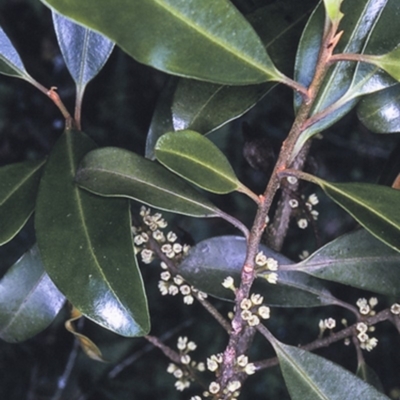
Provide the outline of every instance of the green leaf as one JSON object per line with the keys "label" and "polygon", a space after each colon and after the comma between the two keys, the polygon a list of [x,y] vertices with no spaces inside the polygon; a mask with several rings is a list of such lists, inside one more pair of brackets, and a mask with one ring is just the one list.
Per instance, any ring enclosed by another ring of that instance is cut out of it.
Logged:
{"label": "green leaf", "polygon": [[324,0],[324,4],[327,15],[331,22],[335,24],[335,23],[339,23],[339,21],[343,18],[344,14],[340,11],[340,7],[343,0]]}
{"label": "green leaf", "polygon": [[166,133],[158,141],[155,148],[156,159],[172,171],[192,183],[208,191],[220,194],[225,194],[237,190],[241,184],[238,180],[230,164],[224,155],[211,141],[200,134],[193,131],[188,130],[184,131]]}
{"label": "green leaf", "polygon": [[260,83],[270,80],[282,80],[282,75],[274,66],[258,37],[250,25],[230,2],[223,0],[216,0],[207,3],[190,0],[122,0],[88,0],[84,2],[77,0],[41,0],[59,12],[107,36],[131,56],[140,62],[171,74],[219,83],[239,85]]}
{"label": "green leaf", "polygon": [[145,157],[151,160],[155,160],[154,148],[158,139],[165,133],[174,130],[172,118],[171,106],[178,79],[178,78],[171,76],[168,80],[160,95],[155,108],[152,118],[148,133],[146,138]]}
{"label": "green leaf", "polygon": [[15,48],[12,44],[8,37],[5,33],[1,27],[0,29],[0,73],[6,75],[23,79],[27,81],[31,82],[32,79],[26,70],[20,57]]}
{"label": "green leaf", "polygon": [[53,22],[60,48],[67,67],[77,86],[78,97],[81,98],[88,82],[94,78],[103,67],[110,55],[115,44],[103,36],[89,29],[85,28],[54,12],[52,12]]}
{"label": "green leaf", "polygon": [[103,198],[81,190],[74,183],[74,177],[79,162],[87,152],[95,148],[94,143],[83,133],[75,131],[65,131],[53,149],[41,180],[35,215],[36,234],[39,248],[46,271],[57,286],[72,304],[85,316],[100,325],[121,335],[130,337],[145,335],[149,329],[149,317],[142,279],[136,262],[131,232],[131,219],[128,200]]}
{"label": "green leaf", "polygon": [[359,222],[364,227],[376,237],[394,249],[400,252],[400,190],[393,189],[389,187],[378,185],[362,183],[331,183],[307,174],[302,174],[306,179],[319,185],[329,197],[343,208]]}
{"label": "green leaf", "polygon": [[46,163],[44,159],[39,161],[30,161],[8,165],[0,168],[0,245],[3,245],[13,239],[23,227],[33,212],[39,183],[43,165]]}
{"label": "green leaf", "polygon": [[386,54],[380,55],[368,55],[367,60],[371,63],[382,69],[398,81],[400,80],[400,47]]}
{"label": "green leaf", "polygon": [[109,147],[93,151],[84,158],[76,175],[76,181],[83,188],[99,195],[114,197],[126,197],[146,204],[159,209],[196,217],[215,217],[220,214],[220,210],[187,183],[176,176],[163,167],[136,154],[123,149]]}
{"label": "green leaf", "polygon": [[297,264],[288,266],[288,270],[302,271],[303,272],[319,278],[337,282],[381,294],[396,297],[400,296],[400,288],[398,284],[400,281],[400,254],[389,248],[385,244],[378,240],[365,230],[358,231],[344,235],[322,247],[306,259]]}
{"label": "green leaf", "polygon": [[[191,248],[188,254],[179,266],[179,272],[185,280],[200,290],[221,299],[230,300],[234,298],[232,291],[223,287],[222,283],[226,277],[231,276],[235,281],[237,287],[240,281],[240,275],[245,259],[247,248],[246,240],[242,237],[234,236],[222,236],[204,240]],[[262,277],[256,280],[254,291],[263,295],[266,304],[279,307],[311,307],[335,304],[335,299],[323,285],[320,281],[300,272],[278,270],[278,284],[270,284]],[[268,257],[276,259],[279,264],[286,265],[291,262],[286,258],[263,245],[258,248]]]}
{"label": "green leaf", "polygon": [[384,393],[384,389],[382,383],[379,378],[378,376],[373,369],[366,364],[364,360],[358,364],[357,369],[356,376],[376,388],[379,392]]}
{"label": "green leaf", "polygon": [[400,85],[395,85],[389,88],[367,96],[361,99],[357,109],[357,113],[360,120],[368,129],[376,133],[395,133],[400,132]]}
{"label": "green leaf", "polygon": [[[327,115],[322,115],[302,133],[295,147],[293,156],[297,153],[308,139],[325,129],[341,118],[355,106],[361,96],[378,91],[395,84],[395,80],[375,66],[366,63],[346,62],[336,62],[325,78],[310,115],[314,117],[329,109]],[[357,0],[344,2],[343,7],[344,17],[339,27],[344,33],[336,49],[335,53],[382,53],[383,48],[389,51],[400,43],[400,35],[392,34],[388,26],[396,26],[400,13],[398,3],[393,0]],[[324,14],[322,4],[313,14],[304,32],[300,43],[295,70],[295,79],[305,86],[309,86],[315,70],[324,24]],[[300,105],[301,99],[299,95],[295,93],[295,101],[296,109]]]}
{"label": "green leaf", "polygon": [[48,276],[45,271],[36,245],[31,250],[24,254],[7,272],[0,282],[0,337],[7,342],[19,342],[34,336],[43,330],[51,324],[64,304],[65,298],[55,286]]}
{"label": "green leaf", "polygon": [[281,343],[276,340],[272,343],[279,359],[280,365],[284,379],[292,400],[328,400],[361,399],[387,400],[390,399],[377,390],[343,368],[321,357],[296,347],[291,346]]}
{"label": "green leaf", "polygon": [[[172,108],[174,130],[190,129],[201,133],[206,134],[239,117],[245,113],[262,99],[276,84],[271,82],[264,84],[239,87],[226,86],[184,79],[180,79],[173,99]],[[260,37],[266,49],[280,70],[287,74],[292,73],[298,38],[307,15],[315,2],[311,1],[294,2],[290,0],[283,0],[259,9],[255,12],[245,16]]]}

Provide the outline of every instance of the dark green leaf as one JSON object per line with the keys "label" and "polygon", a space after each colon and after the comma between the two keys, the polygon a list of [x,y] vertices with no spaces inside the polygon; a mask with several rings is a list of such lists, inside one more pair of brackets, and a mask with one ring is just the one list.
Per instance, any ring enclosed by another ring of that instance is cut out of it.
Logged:
{"label": "dark green leaf", "polygon": [[322,279],[330,280],[377,293],[396,297],[400,296],[400,288],[398,283],[400,282],[400,254],[393,250],[364,230],[361,230],[345,235],[329,243],[298,264],[289,266],[288,270],[298,270]]}
{"label": "dark green leaf", "polygon": [[[370,64],[350,62],[338,62],[330,70],[325,79],[312,110],[311,115],[314,116],[329,108],[330,112],[305,130],[299,139],[294,152],[295,155],[307,140],[315,134],[324,130],[346,114],[356,105],[360,96],[380,90],[395,84],[396,81],[378,68]],[[396,26],[400,14],[399,3],[394,0],[358,0],[344,2],[342,9],[345,15],[338,28],[344,32],[335,53],[380,53],[391,50],[400,43],[400,35],[391,33],[387,26]],[[295,72],[295,79],[306,86],[310,84],[315,68],[324,25],[324,12],[322,4],[312,16],[304,32],[300,43]],[[301,98],[297,93],[296,98],[296,107],[300,105]]]}
{"label": "dark green leaf", "polygon": [[81,26],[66,18],[54,12],[53,13],[53,22],[60,48],[67,67],[76,84],[77,88],[78,94],[82,95],[88,82],[96,76],[102,68],[112,52],[114,45],[110,40],[99,34]]}
{"label": "dark green leaf", "polygon": [[[233,300],[233,295],[232,291],[223,287],[222,283],[226,277],[230,276],[235,279],[236,286],[238,286],[247,248],[246,241],[243,237],[233,236],[222,236],[204,240],[191,249],[188,255],[179,266],[179,272],[187,281],[200,290],[222,299]],[[332,304],[336,301],[318,280],[300,272],[278,271],[278,284],[270,284],[262,277],[257,280],[254,288],[255,292],[263,295],[266,303],[272,306],[287,307],[312,307]],[[277,260],[279,264],[287,265],[290,261],[280,254],[273,251],[262,244],[259,249],[267,256]]]}
{"label": "dark green leaf", "polygon": [[32,213],[34,209],[37,192],[43,165],[46,161],[43,160],[39,161],[30,161],[8,165],[0,168],[0,245],[2,245],[14,238],[17,233],[21,230]]}
{"label": "dark green leaf", "polygon": [[39,248],[46,271],[58,287],[68,299],[83,315],[106,328],[124,336],[141,336],[149,331],[149,320],[147,303],[142,280],[137,264],[132,241],[129,202],[125,199],[117,199],[103,198],[81,190],[74,183],[74,177],[79,162],[87,152],[95,148],[94,143],[81,132],[66,131],[54,147],[41,180],[35,215],[35,226]]}
{"label": "dark green leaf", "polygon": [[65,301],[65,297],[57,289],[44,270],[37,247],[35,245],[31,250],[26,253],[13,265],[0,282],[0,337],[7,342],[19,342],[27,339],[37,334],[49,326],[57,315]]}
{"label": "dark green leaf", "polygon": [[155,160],[154,148],[158,139],[165,133],[174,130],[172,118],[171,106],[178,79],[175,77],[170,77],[167,82],[161,93],[156,105],[146,139],[145,157],[151,160]]}
{"label": "dark green leaf", "polygon": [[272,343],[278,356],[284,379],[292,400],[329,400],[362,399],[387,400],[389,398],[377,391],[377,390],[343,368],[321,357],[296,347],[286,345],[277,341],[273,341]]}
{"label": "dark green leaf", "polygon": [[344,209],[377,238],[396,250],[400,252],[400,190],[393,189],[389,187],[379,185],[360,183],[331,183],[312,176],[311,181],[321,186],[327,195]]}
{"label": "dark green leaf", "polygon": [[[174,96],[172,107],[174,130],[190,129],[201,133],[206,134],[239,117],[251,108],[274,87],[275,83],[270,83],[240,87],[226,86],[184,79],[180,79]],[[246,17],[258,34],[277,66],[288,75],[292,73],[298,37],[305,22],[305,16],[310,13],[310,8],[316,1],[308,1],[294,2],[290,0],[283,0],[264,7]]]}
{"label": "dark green leaf", "polygon": [[80,186],[92,192],[105,196],[130,198],[160,209],[196,217],[217,217],[221,211],[188,184],[160,165],[126,150],[111,147],[92,151],[84,158],[77,173],[76,180]]}
{"label": "dark green leaf", "polygon": [[400,85],[394,85],[394,86],[362,98],[357,109],[358,116],[362,123],[370,130],[376,133],[391,133],[400,132]]}
{"label": "dark green leaf", "polygon": [[107,0],[41,0],[59,12],[107,36],[138,61],[171,74],[226,84],[253,84],[273,80],[281,80],[282,76],[274,66],[258,37],[250,25],[230,2],[223,0],[215,0],[207,3],[191,0],[115,0],[111,2]]}
{"label": "dark green leaf", "polygon": [[26,70],[19,55],[9,39],[5,32],[0,27],[0,73],[11,76],[16,77],[29,81],[33,80],[32,79]]}
{"label": "dark green leaf", "polygon": [[209,139],[194,131],[187,130],[183,131],[166,133],[158,141],[155,148],[156,159],[169,169],[180,176],[200,187],[211,192],[222,194],[229,193],[238,189],[240,184],[230,164],[224,155]]}

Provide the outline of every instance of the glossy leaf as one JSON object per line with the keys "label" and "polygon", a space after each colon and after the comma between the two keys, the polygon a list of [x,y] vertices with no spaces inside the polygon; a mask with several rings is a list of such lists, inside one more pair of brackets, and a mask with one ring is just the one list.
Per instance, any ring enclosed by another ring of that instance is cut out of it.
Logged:
{"label": "glossy leaf", "polygon": [[85,154],[96,147],[84,133],[73,131],[66,131],[54,147],[41,180],[35,215],[35,225],[38,244],[45,268],[51,278],[67,298],[83,315],[102,326],[124,336],[138,336],[146,334],[149,329],[149,317],[142,279],[136,262],[131,232],[131,219],[128,200],[122,199],[109,199],[100,197],[79,189],[74,182],[74,178],[78,164]]}
{"label": "glossy leaf", "polygon": [[386,54],[380,55],[379,56],[375,55],[369,55],[367,59],[371,63],[382,69],[398,81],[400,80],[400,48],[397,48],[392,51]]}
{"label": "glossy leaf", "polygon": [[328,196],[343,208],[376,237],[394,249],[400,252],[400,190],[393,189],[389,187],[378,185],[362,183],[331,183],[315,177],[309,179],[320,186]]}
{"label": "glossy leaf", "polygon": [[324,246],[311,255],[306,259],[295,265],[289,265],[289,270],[301,271],[319,278],[337,282],[381,294],[396,297],[400,296],[400,288],[398,284],[400,281],[400,253],[389,248],[385,244],[378,240],[365,230],[360,230],[355,232],[342,236]]}
{"label": "glossy leaf", "polygon": [[103,196],[118,197],[126,197],[149,205],[156,208],[181,214],[197,217],[215,217],[219,215],[219,209],[189,185],[163,167],[136,154],[123,149],[109,147],[93,151],[84,158],[76,175],[76,182],[85,189]]}
{"label": "glossy leaf", "polygon": [[15,48],[8,37],[5,33],[1,27],[0,30],[0,73],[2,74],[19,78],[29,81],[33,80],[32,79],[26,70],[20,57]]}
{"label": "glossy leaf", "polygon": [[57,13],[52,12],[53,22],[60,48],[67,67],[76,84],[78,93],[81,97],[88,82],[96,76],[102,68],[108,59],[114,47],[114,43],[98,33],[79,25]]}
{"label": "glossy leaf", "polygon": [[59,12],[107,36],[136,60],[168,73],[219,83],[232,84],[253,84],[273,80],[281,80],[282,76],[273,65],[260,40],[250,25],[231,3],[224,0],[217,0],[207,3],[190,0],[115,0],[111,2],[106,0],[41,0]]}
{"label": "glossy leaf", "polygon": [[[190,129],[201,133],[206,134],[239,117],[245,113],[262,99],[276,84],[271,82],[264,84],[241,87],[227,86],[192,80],[180,79],[173,99],[172,108],[174,130]],[[292,74],[293,67],[298,38],[305,22],[305,18],[315,4],[315,1],[308,1],[294,2],[290,0],[284,0],[261,8],[246,17],[260,37],[265,47],[280,70],[287,74]]]}
{"label": "glossy leaf", "polygon": [[208,191],[220,194],[229,193],[238,189],[240,184],[230,164],[222,152],[208,139],[195,131],[185,130],[187,131],[171,132],[164,135],[158,140],[155,148],[155,152],[157,160],[172,171],[190,182]]}
{"label": "glossy leaf", "polygon": [[324,4],[326,12],[327,15],[332,23],[337,23],[342,19],[344,14],[340,11],[340,7],[343,0],[324,0]]}
{"label": "glossy leaf", "polygon": [[376,133],[391,133],[400,132],[400,85],[395,85],[389,88],[370,95],[366,96],[361,100],[357,109],[357,113],[360,120],[368,129]]}
{"label": "glossy leaf", "polygon": [[[310,115],[315,116],[329,108],[329,113],[317,120],[302,133],[295,147],[294,154],[295,156],[307,140],[315,134],[325,129],[341,118],[357,104],[360,96],[378,91],[395,84],[396,81],[378,68],[370,64],[350,62],[337,62],[327,75],[312,110]],[[345,15],[340,24],[339,29],[345,31],[334,53],[365,53],[374,54],[392,50],[400,41],[400,35],[392,34],[389,26],[396,26],[400,13],[399,4],[394,0],[358,0],[344,2],[342,9]],[[315,68],[324,25],[324,11],[321,5],[311,17],[300,42],[295,71],[295,79],[306,86],[310,84]],[[299,105],[301,100],[299,95],[295,94],[296,109]]]}
{"label": "glossy leaf", "polygon": [[151,160],[155,160],[154,148],[158,139],[165,133],[174,130],[172,118],[171,104],[172,104],[174,94],[178,80],[176,77],[170,77],[167,82],[160,95],[153,113],[152,119],[146,139],[145,157]]}
{"label": "glossy leaf", "polygon": [[[245,238],[236,236],[222,236],[204,240],[192,248],[179,267],[179,273],[191,284],[200,290],[219,298],[226,300],[234,300],[232,291],[223,287],[222,283],[226,277],[231,276],[235,281],[236,286],[239,286],[241,270],[245,259],[247,247]],[[270,284],[262,277],[256,280],[254,291],[263,295],[266,303],[272,306],[287,307],[313,307],[334,304],[335,299],[323,285],[320,281],[300,272],[278,271],[278,284]],[[267,257],[271,257],[277,260],[279,264],[286,265],[291,262],[286,258],[263,245],[259,247]]]}
{"label": "glossy leaf", "polygon": [[301,349],[297,347],[286,345],[277,341],[272,342],[272,343],[279,359],[281,370],[292,400],[329,400],[360,399],[389,400],[387,397],[368,384],[340,366],[333,363],[321,357]]}
{"label": "glossy leaf", "polygon": [[33,212],[39,183],[45,159],[38,161],[30,161],[7,165],[0,168],[0,245],[2,245],[14,238],[23,227]]}
{"label": "glossy leaf", "polygon": [[64,303],[65,298],[56,287],[47,274],[44,269],[37,247],[35,245],[31,250],[24,254],[7,272],[0,282],[0,338],[8,342],[19,342],[34,336],[49,326],[54,320]]}

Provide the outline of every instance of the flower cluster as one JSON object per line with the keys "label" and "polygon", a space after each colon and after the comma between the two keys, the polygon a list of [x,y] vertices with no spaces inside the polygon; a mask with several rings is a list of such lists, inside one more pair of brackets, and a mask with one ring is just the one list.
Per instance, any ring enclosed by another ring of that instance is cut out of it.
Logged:
{"label": "flower cluster", "polygon": [[257,253],[255,258],[256,268],[258,273],[268,271],[268,273],[262,275],[268,282],[272,284],[276,284],[278,279],[278,274],[274,271],[278,271],[278,261],[272,257],[268,257],[261,251]]}
{"label": "flower cluster", "polygon": [[164,271],[160,274],[161,279],[158,284],[158,287],[162,295],[172,295],[174,296],[180,293],[183,295],[183,300],[185,304],[189,305],[193,304],[194,300],[193,294],[195,294],[201,299],[205,299],[207,296],[207,294],[198,290],[192,286],[187,284],[181,276],[177,275],[173,277],[171,273],[167,269],[167,265],[161,261],[161,266]]}
{"label": "flower cluster", "polygon": [[[318,211],[314,210],[313,207],[319,203],[319,199],[315,193],[312,193],[306,200],[304,196],[301,196],[301,201],[304,205],[306,212],[301,210],[299,207],[300,203],[298,199],[294,198],[289,200],[289,206],[293,209],[297,209],[295,214],[297,219],[297,224],[299,228],[303,229],[307,228],[308,224],[308,220],[310,217],[315,220],[317,220],[319,215]],[[307,220],[307,216],[309,217]]]}
{"label": "flower cluster", "polygon": [[368,315],[372,316],[375,315],[374,307],[378,304],[378,301],[376,297],[371,297],[368,302],[365,298],[362,298],[358,299],[357,303],[356,303],[359,308],[360,313],[363,315]]}
{"label": "flower cluster", "polygon": [[360,347],[365,350],[370,351],[377,346],[378,340],[377,338],[371,337],[371,339],[367,333],[367,331],[374,327],[367,328],[369,327],[365,324],[366,323],[360,322],[356,325],[356,329],[358,333],[357,337],[360,342]]}
{"label": "flower cluster", "polygon": [[251,326],[257,326],[260,322],[260,318],[265,319],[270,319],[270,308],[266,306],[262,305],[263,299],[262,295],[256,294],[252,294],[250,298],[243,299],[240,304],[241,314],[242,319],[246,321]]}
{"label": "flower cluster", "polygon": [[206,369],[204,363],[197,363],[191,360],[190,352],[195,350],[198,346],[192,341],[188,341],[188,337],[179,337],[177,345],[180,355],[181,367],[173,363],[170,363],[167,369],[167,372],[173,375],[177,380],[175,383],[175,386],[178,391],[182,391],[190,386],[191,382],[193,379],[190,373],[190,369],[195,370],[202,372]]}

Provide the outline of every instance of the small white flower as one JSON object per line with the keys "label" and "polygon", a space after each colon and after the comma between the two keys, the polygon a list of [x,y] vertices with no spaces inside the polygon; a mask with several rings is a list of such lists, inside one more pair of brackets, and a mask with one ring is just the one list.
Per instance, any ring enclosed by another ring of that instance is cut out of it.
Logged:
{"label": "small white flower", "polygon": [[259,294],[255,294],[253,293],[250,298],[251,301],[253,305],[261,305],[264,299],[262,298],[264,297]]}
{"label": "small white flower", "polygon": [[394,303],[391,307],[390,309],[391,313],[395,315],[399,315],[400,313],[400,304],[396,303]]}
{"label": "small white flower", "polygon": [[205,364],[203,362],[199,362],[197,365],[197,370],[201,372],[204,372],[205,370]]}
{"label": "small white flower", "polygon": [[276,284],[278,280],[278,274],[274,272],[270,272],[272,273],[269,273],[265,275],[265,279],[271,284]]}
{"label": "small white flower", "polygon": [[242,367],[245,367],[248,363],[248,357],[245,355],[240,355],[237,359],[237,364]]}
{"label": "small white flower", "polygon": [[191,247],[189,246],[191,245],[185,244],[183,246],[183,254],[184,254],[186,255],[189,251]]}
{"label": "small white flower", "polygon": [[215,372],[217,370],[219,366],[217,362],[213,359],[209,358],[207,358],[207,369],[211,371],[211,372]]}
{"label": "small white flower", "polygon": [[191,295],[186,295],[188,296],[184,296],[183,300],[185,304],[190,305],[192,305],[194,301],[194,297]]}
{"label": "small white flower", "polygon": [[331,318],[327,319],[326,318],[324,322],[327,329],[332,329],[336,327],[336,323],[335,319]]}
{"label": "small white flower", "polygon": [[247,299],[243,299],[240,304],[240,308],[243,310],[249,310],[252,306],[252,302],[251,300],[246,298]]}
{"label": "small white flower", "polygon": [[231,276],[227,276],[229,277],[226,277],[222,283],[222,286],[228,289],[234,289],[234,280]]}
{"label": "small white flower", "polygon": [[370,313],[371,311],[371,309],[369,305],[367,305],[369,304],[365,305],[361,307],[360,308],[360,313],[364,315],[366,315]]}
{"label": "small white flower", "polygon": [[179,291],[178,287],[174,285],[170,285],[168,289],[169,294],[173,296],[177,295],[179,292]]}
{"label": "small white flower", "polygon": [[258,252],[255,258],[255,263],[259,266],[264,266],[267,262],[267,258],[263,252],[261,251],[259,252]]}
{"label": "small white flower", "polygon": [[227,388],[229,392],[234,392],[240,389],[241,385],[240,381],[235,380],[228,383]]}
{"label": "small white flower", "polygon": [[278,268],[278,261],[276,259],[269,257],[267,260],[267,266],[268,270],[272,271],[276,271]]}
{"label": "small white flower", "polygon": [[303,250],[301,254],[299,254],[299,259],[302,260],[306,259],[310,254],[307,250]]}
{"label": "small white flower", "polygon": [[197,347],[196,343],[192,341],[190,341],[189,343],[188,341],[187,348],[190,351],[194,351]]}
{"label": "small white flower", "polygon": [[361,322],[359,322],[358,324],[357,322],[356,328],[358,332],[363,333],[367,332],[368,328],[368,327],[365,323]]}
{"label": "small white flower", "polygon": [[153,258],[153,251],[152,251],[148,249],[143,249],[141,252],[142,262],[146,264],[150,264]]}
{"label": "small white flower", "polygon": [[260,306],[258,310],[258,315],[263,319],[269,319],[270,317],[270,308],[266,306]]}
{"label": "small white flower", "polygon": [[219,392],[220,390],[220,385],[216,382],[211,382],[209,386],[209,391],[211,394],[215,394]]}
{"label": "small white flower", "polygon": [[294,199],[290,199],[289,202],[289,206],[292,208],[297,208],[299,204],[298,200]]}
{"label": "small white flower", "polygon": [[378,303],[378,299],[375,297],[371,297],[369,300],[369,305],[372,307],[370,308],[374,308]]}
{"label": "small white flower", "polygon": [[173,280],[174,280],[174,283],[179,286],[184,282],[184,278],[183,280],[182,276],[178,275],[176,275]]}
{"label": "small white flower", "polygon": [[170,231],[171,232],[168,232],[167,236],[167,240],[172,243],[176,241],[177,240],[177,236],[174,232]]}
{"label": "small white flower", "polygon": [[370,351],[377,346],[378,342],[378,339],[376,338],[369,338],[365,344],[365,349],[368,351]]}
{"label": "small white flower", "polygon": [[357,335],[358,340],[362,343],[366,342],[369,338],[369,337],[366,333],[362,332]]}
{"label": "small white flower", "polygon": [[288,178],[287,176],[287,181],[291,184],[295,184],[299,181],[298,180],[297,178],[293,176],[289,176]]}
{"label": "small white flower", "polygon": [[314,210],[312,210],[311,213],[313,219],[316,220],[318,219],[319,213],[318,211]]}
{"label": "small white flower", "polygon": [[176,369],[173,373],[174,377],[178,379],[182,378],[183,374],[183,371],[180,369]]}
{"label": "small white flower", "polygon": [[171,277],[171,275],[169,271],[165,271],[161,273],[160,276],[163,281],[169,281]]}
{"label": "small white flower", "polygon": [[297,221],[297,224],[300,229],[304,229],[307,228],[308,224],[308,221],[304,218],[302,218]]}
{"label": "small white flower", "polygon": [[191,359],[191,357],[187,354],[183,355],[181,357],[181,363],[185,365],[188,365],[190,363]]}
{"label": "small white flower", "polygon": [[169,292],[169,288],[167,282],[163,281],[159,281],[158,286],[159,289],[162,295],[167,295]]}
{"label": "small white flower", "polygon": [[268,215],[265,217],[265,224],[267,225],[270,221],[270,219]]}
{"label": "small white flower", "polygon": [[252,317],[248,320],[248,324],[251,326],[255,326],[259,324],[260,322],[260,320],[258,316],[254,315],[252,315]]}
{"label": "small white flower", "polygon": [[200,396],[193,396],[189,399],[192,400],[202,400]]}
{"label": "small white flower", "polygon": [[189,387],[190,387],[190,381],[188,380],[179,380],[175,382],[175,386],[178,391],[182,391]]}
{"label": "small white flower", "polygon": [[160,265],[162,269],[167,270],[168,268],[167,264],[165,262],[161,262]]}
{"label": "small white flower", "polygon": [[[197,294],[199,299],[202,300],[206,299],[208,297],[207,293],[201,292],[203,291],[198,291]],[[192,286],[192,290],[193,292],[193,288]]]}
{"label": "small white flower", "polygon": [[165,254],[166,254],[172,251],[172,245],[170,244],[165,244],[161,247],[161,251]]}
{"label": "small white flower", "polygon": [[256,371],[255,365],[252,363],[248,363],[245,367],[245,369],[244,370],[247,375],[251,375],[255,373]]}
{"label": "small white flower", "polygon": [[153,232],[152,235],[155,240],[162,243],[163,242],[165,242],[165,236],[163,232],[159,230],[157,230]]}
{"label": "small white flower", "polygon": [[191,292],[191,290],[189,286],[185,284],[186,285],[181,285],[180,288],[180,292],[181,290],[182,295],[189,295]]}
{"label": "small white flower", "polygon": [[170,363],[167,368],[167,372],[171,374],[175,373],[174,372],[177,368],[177,366],[175,364],[171,363]]}
{"label": "small white flower", "polygon": [[314,193],[310,195],[307,200],[310,204],[315,205],[317,205],[319,202],[319,200],[316,194]]}
{"label": "small white flower", "polygon": [[244,320],[250,320],[251,317],[252,319],[253,314],[248,310],[243,310],[241,313],[241,318]]}
{"label": "small white flower", "polygon": [[172,247],[172,250],[177,254],[181,253],[183,248],[181,244],[179,243],[174,243]]}
{"label": "small white flower", "polygon": [[185,350],[187,345],[188,339],[187,337],[179,337],[178,340],[177,344],[177,348],[182,351]]}
{"label": "small white flower", "polygon": [[359,298],[356,303],[356,305],[360,308],[367,305],[367,300],[364,298]]}

